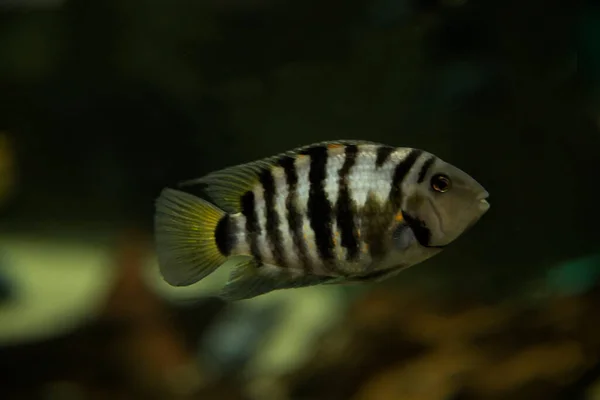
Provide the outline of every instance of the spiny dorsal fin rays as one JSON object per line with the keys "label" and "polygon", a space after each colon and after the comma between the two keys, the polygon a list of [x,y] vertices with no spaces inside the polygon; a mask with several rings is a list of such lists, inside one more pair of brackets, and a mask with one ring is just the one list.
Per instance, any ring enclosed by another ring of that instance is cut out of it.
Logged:
{"label": "spiny dorsal fin rays", "polygon": [[230,167],[210,173],[203,177],[182,182],[178,185],[181,188],[198,185],[204,185],[206,192],[216,204],[227,212],[232,213],[236,213],[241,210],[240,197],[257,183],[261,172],[277,164],[279,160],[285,157],[289,157],[296,158],[300,153],[304,152],[308,149],[321,146],[336,145],[357,145],[364,144],[381,145],[381,144],[369,141],[353,140],[339,140],[335,141],[327,141],[315,143],[303,146],[269,157],[240,165]]}
{"label": "spiny dorsal fin rays", "polygon": [[236,166],[229,167],[221,170],[210,173],[201,178],[187,181],[180,183],[179,187],[183,188],[187,186],[202,185],[206,186],[205,190],[214,202],[227,212],[234,213],[241,211],[240,201],[240,197],[246,192],[251,189],[256,182],[261,171],[273,165],[273,160],[268,159],[260,160]]}

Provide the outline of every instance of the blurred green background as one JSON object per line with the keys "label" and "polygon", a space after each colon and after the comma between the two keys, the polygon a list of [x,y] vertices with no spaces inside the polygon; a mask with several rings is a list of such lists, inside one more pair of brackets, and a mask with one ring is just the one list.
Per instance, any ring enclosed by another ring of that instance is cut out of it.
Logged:
{"label": "blurred green background", "polygon": [[[99,2],[59,0],[0,0],[0,399],[100,399],[104,398],[433,400],[486,399],[600,399],[600,260],[598,199],[600,132],[600,6],[593,1],[439,0],[203,0],[199,1],[107,0]],[[169,288],[157,275],[152,242],[153,201],[165,185],[313,142],[335,139],[361,139],[426,149],[470,173],[490,191],[492,208],[475,228],[440,255],[384,283],[346,288],[311,288],[277,292],[244,302],[226,305],[205,295],[226,280],[226,268],[210,282],[182,289]]]}

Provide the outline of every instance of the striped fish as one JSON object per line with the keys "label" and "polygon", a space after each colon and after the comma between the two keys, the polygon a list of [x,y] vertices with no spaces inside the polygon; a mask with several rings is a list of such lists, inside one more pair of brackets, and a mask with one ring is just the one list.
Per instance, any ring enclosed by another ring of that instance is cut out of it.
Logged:
{"label": "striped fish", "polygon": [[[181,183],[178,189],[165,188],[156,202],[155,229],[157,252],[161,275],[172,286],[190,285],[206,277],[232,256],[248,256],[247,261],[236,267],[219,296],[229,300],[247,299],[278,289],[337,283],[378,281],[389,277],[436,254],[470,227],[489,209],[488,192],[469,175],[426,151],[410,148],[399,148],[366,141],[332,141],[308,145],[275,156],[213,172],[201,178]],[[203,189],[201,197],[185,192],[186,188]]]}

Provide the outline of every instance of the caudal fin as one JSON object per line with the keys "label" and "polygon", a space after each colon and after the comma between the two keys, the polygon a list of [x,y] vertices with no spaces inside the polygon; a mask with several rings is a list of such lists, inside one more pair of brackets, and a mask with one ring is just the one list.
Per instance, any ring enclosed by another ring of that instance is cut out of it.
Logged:
{"label": "caudal fin", "polygon": [[224,211],[204,200],[184,192],[167,188],[162,191],[155,204],[156,208],[155,219],[155,233],[156,247],[160,271],[165,281],[174,286],[186,286],[197,282],[213,272],[226,261],[226,257],[218,247],[215,235],[220,222],[225,221],[227,215]]}

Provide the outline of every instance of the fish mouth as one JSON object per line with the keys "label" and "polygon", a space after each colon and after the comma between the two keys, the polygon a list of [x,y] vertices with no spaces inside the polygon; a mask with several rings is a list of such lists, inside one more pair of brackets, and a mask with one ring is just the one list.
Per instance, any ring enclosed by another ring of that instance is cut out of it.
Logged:
{"label": "fish mouth", "polygon": [[489,197],[489,192],[485,191],[481,193],[476,197],[476,200],[480,201],[483,200],[487,200]]}
{"label": "fish mouth", "polygon": [[476,200],[478,204],[480,211],[483,213],[487,212],[491,206],[489,202],[488,203],[489,194],[486,190],[476,197]]}

